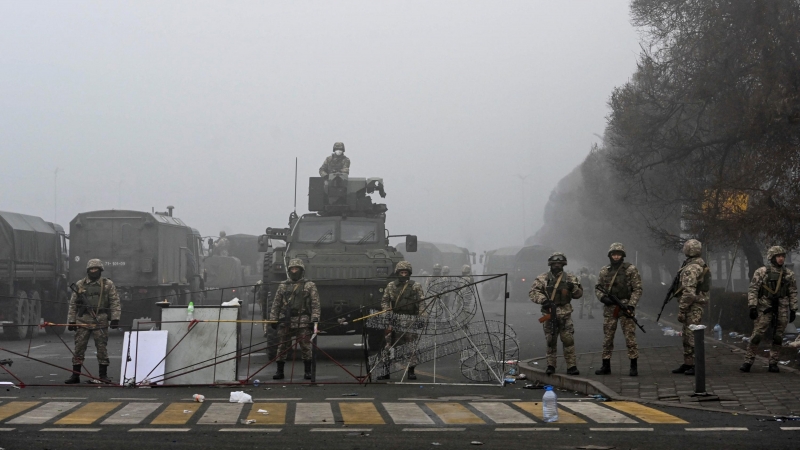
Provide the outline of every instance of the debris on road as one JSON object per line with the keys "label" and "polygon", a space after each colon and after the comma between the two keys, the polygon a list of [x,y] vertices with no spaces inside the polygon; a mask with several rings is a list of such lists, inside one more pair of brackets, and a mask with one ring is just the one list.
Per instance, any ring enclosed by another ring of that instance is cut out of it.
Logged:
{"label": "debris on road", "polygon": [[194,394],[193,396],[193,400],[196,402],[200,402],[200,403],[204,402],[205,398],[204,395],[198,394]]}

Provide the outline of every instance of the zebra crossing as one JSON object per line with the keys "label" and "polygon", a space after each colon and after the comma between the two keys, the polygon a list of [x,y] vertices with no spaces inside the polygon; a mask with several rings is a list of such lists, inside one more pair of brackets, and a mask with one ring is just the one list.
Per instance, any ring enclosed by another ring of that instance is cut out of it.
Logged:
{"label": "zebra crossing", "polygon": [[[541,402],[519,401],[402,401],[381,402],[360,400],[313,402],[291,401],[258,401],[252,404],[241,404],[218,401],[201,403],[183,401],[169,402],[147,401],[112,401],[90,402],[68,401],[11,401],[0,403],[0,430],[11,430],[18,426],[46,425],[55,427],[46,430],[61,430],[65,427],[132,426],[130,431],[163,430],[184,430],[188,427],[224,426],[226,431],[242,428],[263,428],[279,426],[311,426],[332,429],[326,426],[367,426],[400,425],[433,429],[454,430],[456,426],[502,425],[507,426],[544,426]],[[556,425],[585,424],[595,425],[688,424],[681,418],[637,403],[625,402],[608,402],[604,403],[568,401],[559,403],[559,420]]]}

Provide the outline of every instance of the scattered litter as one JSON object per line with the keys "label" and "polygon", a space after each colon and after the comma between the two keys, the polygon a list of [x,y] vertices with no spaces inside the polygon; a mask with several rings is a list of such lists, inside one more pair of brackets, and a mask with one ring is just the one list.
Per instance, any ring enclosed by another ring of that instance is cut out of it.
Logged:
{"label": "scattered litter", "polygon": [[590,395],[587,397],[601,401],[606,401],[609,399],[604,396],[600,394],[596,394],[594,395]]}
{"label": "scattered litter", "polygon": [[760,421],[774,421],[779,422],[796,421],[800,421],[800,417],[796,416],[775,416],[775,417],[767,419],[761,418],[757,419]]}
{"label": "scattered litter", "polygon": [[433,442],[432,445],[435,446],[440,446],[441,444],[437,442]]}
{"label": "scattered litter", "polygon": [[543,385],[537,380],[533,382],[535,383],[528,383],[523,386],[523,389],[543,389]]}
{"label": "scattered litter", "polygon": [[184,410],[183,413],[188,414],[188,413],[192,413],[194,411],[188,410]]}
{"label": "scattered litter", "polygon": [[783,365],[787,365],[791,362],[788,360],[784,361],[779,361],[779,364]]}
{"label": "scattered litter", "polygon": [[343,396],[341,397],[355,397],[359,395],[358,393],[346,393],[341,395]]}
{"label": "scattered litter", "polygon": [[729,337],[734,338],[742,337],[737,333],[735,332],[730,332],[729,335]]}
{"label": "scattered litter", "polygon": [[363,343],[354,343],[353,345],[357,347],[359,347],[363,346]]}
{"label": "scattered litter", "polygon": [[35,378],[43,378],[43,376],[35,376]]}
{"label": "scattered litter", "polygon": [[258,409],[257,412],[258,413],[264,414],[267,415],[269,414],[267,410],[262,409]]}
{"label": "scattered litter", "polygon": [[470,445],[483,445],[483,442],[477,441],[471,441]]}
{"label": "scattered litter", "polygon": [[748,337],[742,337],[742,342],[750,342],[750,338]]}
{"label": "scattered litter", "polygon": [[664,327],[663,326],[662,331],[664,334],[664,336],[682,336],[682,332],[676,330],[671,327]]}
{"label": "scattered litter", "polygon": [[523,380],[527,379],[527,378],[526,374],[522,373],[521,373],[517,376],[517,380]]}
{"label": "scattered litter", "polygon": [[193,398],[195,402],[200,402],[200,403],[204,402],[205,398],[204,395],[199,394],[195,394],[194,393]]}
{"label": "scattered litter", "polygon": [[240,300],[237,298],[232,299],[232,300],[222,303],[221,306],[240,306]]}
{"label": "scattered litter", "polygon": [[242,391],[235,391],[230,393],[229,402],[234,403],[253,403],[252,398],[253,397],[247,394]]}
{"label": "scattered litter", "polygon": [[800,347],[800,341],[796,340],[795,341],[788,343],[788,347],[795,348]]}
{"label": "scattered litter", "polygon": [[693,331],[699,330],[703,330],[707,328],[705,325],[697,324],[691,324],[693,325],[689,325],[688,328]]}
{"label": "scattered litter", "polygon": [[241,419],[240,422],[242,424],[247,425],[251,424],[256,423],[256,420],[254,419]]}

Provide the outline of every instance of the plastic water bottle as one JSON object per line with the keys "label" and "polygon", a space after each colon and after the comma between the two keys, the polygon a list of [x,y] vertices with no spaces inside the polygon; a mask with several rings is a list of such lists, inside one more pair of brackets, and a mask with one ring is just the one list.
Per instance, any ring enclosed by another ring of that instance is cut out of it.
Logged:
{"label": "plastic water bottle", "polygon": [[194,320],[194,316],[193,315],[194,311],[194,307],[193,302],[190,301],[190,302],[187,308],[187,321],[191,321]]}
{"label": "plastic water bottle", "polygon": [[557,398],[556,394],[553,390],[553,387],[549,385],[545,386],[545,391],[542,402],[543,408],[543,417],[545,422],[549,423],[558,421],[558,415]]}
{"label": "plastic water bottle", "polygon": [[713,332],[716,339],[718,340],[722,340],[722,330],[720,325],[718,324],[716,324],[713,328]]}

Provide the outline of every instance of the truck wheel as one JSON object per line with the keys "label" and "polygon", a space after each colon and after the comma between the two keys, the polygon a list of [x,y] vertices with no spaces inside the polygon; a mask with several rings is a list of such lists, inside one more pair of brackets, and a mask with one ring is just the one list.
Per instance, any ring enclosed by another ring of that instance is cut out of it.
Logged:
{"label": "truck wheel", "polygon": [[8,326],[3,326],[3,339],[8,340],[21,340],[27,338],[29,327],[16,325],[27,325],[29,312],[28,311],[28,299],[26,293],[23,291],[18,291],[15,299],[11,300],[9,314],[13,323]]}
{"label": "truck wheel", "polygon": [[[27,323],[35,325],[39,325],[41,322],[42,310],[41,297],[38,291],[32,291],[28,301],[28,318]],[[37,337],[39,330],[39,326],[33,326],[31,327],[27,327],[28,332],[26,337]]]}

